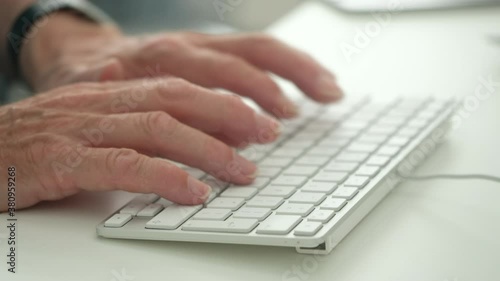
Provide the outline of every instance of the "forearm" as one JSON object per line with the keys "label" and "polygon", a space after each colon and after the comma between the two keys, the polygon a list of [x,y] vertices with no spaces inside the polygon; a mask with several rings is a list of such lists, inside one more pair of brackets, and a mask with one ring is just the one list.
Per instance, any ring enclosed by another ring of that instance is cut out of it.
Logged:
{"label": "forearm", "polygon": [[35,2],[35,0],[0,0],[0,63],[0,73],[10,73],[11,62],[8,56],[7,50],[8,36],[9,31],[13,23],[22,11]]}

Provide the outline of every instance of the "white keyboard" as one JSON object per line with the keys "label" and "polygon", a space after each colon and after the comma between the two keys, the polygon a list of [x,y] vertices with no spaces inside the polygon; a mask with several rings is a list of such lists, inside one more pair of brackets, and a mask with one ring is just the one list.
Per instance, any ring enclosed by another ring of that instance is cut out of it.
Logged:
{"label": "white keyboard", "polygon": [[401,100],[378,102],[363,99],[355,101],[346,101],[335,105],[323,106],[310,102],[302,102],[301,118],[284,122],[284,130],[279,140],[272,144],[252,146],[239,152],[259,165],[259,175],[250,186],[235,186],[218,180],[200,170],[181,165],[189,174],[211,185],[213,192],[204,205],[184,206],[175,204],[154,194],[140,194],[97,226],[97,233],[103,237],[118,238],[244,244],[295,247],[299,253],[328,254],[357,223],[373,209],[400,180],[395,174],[399,166],[409,173],[438,142],[434,137],[444,132],[448,123],[446,121],[453,111],[454,103],[450,100],[421,99]]}

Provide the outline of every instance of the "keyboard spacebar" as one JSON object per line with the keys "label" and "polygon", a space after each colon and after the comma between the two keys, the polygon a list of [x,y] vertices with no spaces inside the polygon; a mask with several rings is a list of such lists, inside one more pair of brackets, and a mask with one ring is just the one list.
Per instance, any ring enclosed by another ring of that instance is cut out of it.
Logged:
{"label": "keyboard spacebar", "polygon": [[187,222],[182,225],[182,230],[187,231],[200,231],[215,232],[238,233],[248,233],[254,229],[257,226],[258,222],[256,219],[229,219],[225,221],[214,221],[196,220],[192,220]]}

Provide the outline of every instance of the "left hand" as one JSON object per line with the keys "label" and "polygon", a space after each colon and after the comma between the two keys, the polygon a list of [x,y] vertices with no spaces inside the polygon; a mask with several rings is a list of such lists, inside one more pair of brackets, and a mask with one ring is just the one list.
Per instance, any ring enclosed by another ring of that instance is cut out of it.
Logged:
{"label": "left hand", "polygon": [[69,13],[60,12],[49,18],[46,25],[39,29],[35,35],[25,43],[21,55],[21,68],[23,75],[35,90],[48,90],[61,85],[86,81],[124,80],[156,76],[176,76],[207,88],[222,88],[252,99],[268,112],[280,118],[294,117],[297,113],[297,108],[285,96],[267,73],[273,73],[291,81],[310,97],[318,102],[329,102],[341,99],[342,93],[333,75],[308,55],[266,35],[260,34],[239,35],[235,34],[218,36],[190,33],[166,33],[155,35],[132,37],[123,36],[115,27],[97,25]]}

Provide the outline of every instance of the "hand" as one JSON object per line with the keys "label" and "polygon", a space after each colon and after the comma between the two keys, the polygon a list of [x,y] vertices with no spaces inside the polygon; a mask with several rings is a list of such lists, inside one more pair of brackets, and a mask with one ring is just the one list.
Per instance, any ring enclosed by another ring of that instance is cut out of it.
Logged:
{"label": "hand", "polygon": [[[272,118],[256,113],[235,96],[222,94],[197,86],[178,78],[157,78],[116,82],[75,84],[55,89],[17,103],[0,107],[0,167],[16,166],[17,170],[17,208],[24,208],[43,200],[57,200],[83,190],[95,191],[106,190],[122,190],[141,193],[155,193],[179,204],[201,204],[210,193],[210,187],[193,178],[172,163],[156,157],[161,157],[202,169],[216,177],[238,184],[249,184],[256,175],[256,166],[236,153],[229,145],[246,145],[250,142],[265,143],[275,141],[279,132],[279,123]],[[7,183],[6,170],[0,172],[0,182]],[[0,202],[0,212],[7,209],[6,198]],[[1,194],[7,194],[6,190],[0,190]]]}
{"label": "hand", "polygon": [[24,77],[37,89],[44,90],[65,84],[86,81],[126,80],[144,77],[169,76],[180,77],[207,88],[222,88],[252,99],[268,112],[279,117],[291,117],[297,115],[297,109],[283,94],[277,85],[269,76],[269,71],[293,82],[305,93],[314,100],[321,102],[329,102],[337,100],[342,97],[342,93],[335,80],[334,76],[306,54],[290,47],[266,35],[259,34],[215,36],[191,33],[172,33],[135,37],[124,37],[118,30],[111,28],[104,28],[63,13],[50,18],[47,24],[25,44],[22,56]]}

